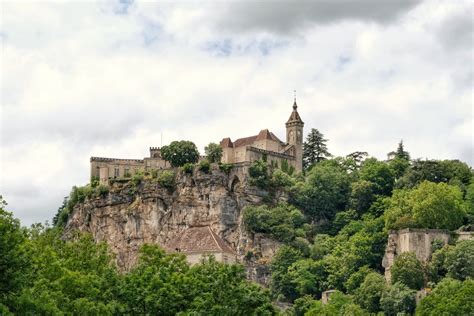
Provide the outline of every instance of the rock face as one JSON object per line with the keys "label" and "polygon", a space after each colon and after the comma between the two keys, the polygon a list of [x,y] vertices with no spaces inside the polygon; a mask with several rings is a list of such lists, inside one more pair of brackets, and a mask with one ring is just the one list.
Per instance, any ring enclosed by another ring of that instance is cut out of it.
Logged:
{"label": "rock face", "polygon": [[107,196],[88,199],[83,203],[76,205],[67,222],[65,232],[66,236],[75,230],[91,233],[95,241],[105,241],[116,255],[116,260],[120,269],[128,270],[136,263],[139,247],[145,243],[164,245],[189,227],[208,226],[236,252],[241,261],[248,252],[272,254],[278,245],[260,237],[256,239],[245,231],[242,222],[242,209],[247,205],[259,205],[267,193],[251,187],[247,184],[247,166],[234,167],[229,174],[220,171],[217,165],[213,165],[208,174],[195,169],[192,175],[176,170],[176,188],[172,191],[162,187],[154,180],[144,180],[135,187],[132,182],[121,183],[117,182],[113,183]]}

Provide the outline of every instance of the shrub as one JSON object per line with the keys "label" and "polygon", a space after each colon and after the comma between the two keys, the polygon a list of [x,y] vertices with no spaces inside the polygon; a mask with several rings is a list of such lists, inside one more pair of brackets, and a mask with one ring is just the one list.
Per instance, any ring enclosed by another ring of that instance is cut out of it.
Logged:
{"label": "shrub", "polygon": [[156,179],[158,176],[158,169],[151,169],[151,175],[153,179]]}
{"label": "shrub", "polygon": [[220,163],[219,165],[219,169],[223,172],[227,174],[229,174],[232,168],[233,168],[233,164],[229,163]]}
{"label": "shrub", "polygon": [[109,193],[109,189],[108,186],[101,184],[96,188],[96,192],[98,196],[104,197]]}
{"label": "shrub", "polygon": [[140,184],[144,178],[144,176],[143,172],[138,172],[134,174],[131,179],[132,182],[135,187],[139,185],[141,185]]}
{"label": "shrub", "polygon": [[210,164],[209,160],[205,159],[204,159],[199,162],[199,170],[204,172],[205,173],[209,173],[210,169]]}
{"label": "shrub", "polygon": [[267,163],[263,160],[257,160],[253,162],[249,168],[250,184],[258,187],[262,189],[269,188],[269,180],[270,180]]}
{"label": "shrub", "polygon": [[161,186],[168,189],[173,189],[175,185],[175,175],[173,171],[169,170],[165,170],[158,176],[157,181],[159,184]]}
{"label": "shrub", "polygon": [[424,272],[423,267],[421,263],[413,252],[405,252],[396,257],[390,271],[392,275],[392,282],[395,283],[399,282],[404,284],[412,289],[417,290],[423,287],[424,283]]}
{"label": "shrub", "polygon": [[192,163],[187,163],[182,166],[182,170],[187,174],[192,174],[194,169],[194,164]]}
{"label": "shrub", "polygon": [[288,188],[294,185],[295,183],[294,179],[289,175],[283,171],[279,169],[277,169],[273,171],[271,180],[273,186],[283,188]]}
{"label": "shrub", "polygon": [[94,188],[99,185],[100,181],[99,177],[95,176],[91,176],[90,183],[91,187]]}

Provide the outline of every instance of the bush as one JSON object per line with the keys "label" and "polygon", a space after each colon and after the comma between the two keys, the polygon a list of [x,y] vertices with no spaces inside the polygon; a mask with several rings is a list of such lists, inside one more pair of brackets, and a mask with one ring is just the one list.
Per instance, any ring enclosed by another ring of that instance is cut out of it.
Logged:
{"label": "bush", "polygon": [[392,282],[395,283],[399,282],[407,286],[412,289],[417,290],[421,289],[424,284],[424,272],[423,267],[421,263],[413,252],[404,252],[395,258],[393,265],[390,270],[392,277]]}
{"label": "bush", "polygon": [[144,177],[144,176],[143,172],[138,172],[134,174],[131,179],[132,183],[135,187],[139,185],[143,181]]}
{"label": "bush", "polygon": [[187,174],[192,174],[194,169],[194,164],[192,163],[187,163],[182,166],[182,170]]}
{"label": "bush", "polygon": [[414,312],[416,305],[416,299],[415,301],[416,292],[405,285],[401,283],[395,283],[390,287],[388,291],[383,294],[381,300],[381,306],[386,316],[395,316],[400,314],[404,315],[405,314],[410,315]]}
{"label": "bush", "polygon": [[97,176],[91,176],[90,183],[91,187],[94,188],[99,185],[100,181],[99,177]]}
{"label": "bush", "polygon": [[158,176],[157,181],[159,184],[161,186],[168,189],[174,189],[175,183],[175,175],[173,171],[169,170],[165,170]]}
{"label": "bush", "polygon": [[220,162],[219,167],[220,170],[228,175],[233,167],[233,164],[229,163],[221,163]]}
{"label": "bush", "polygon": [[204,159],[199,162],[199,170],[204,172],[205,173],[209,173],[210,169],[210,164],[209,160],[205,159]]}
{"label": "bush", "polygon": [[109,193],[109,189],[108,186],[101,184],[96,188],[96,192],[98,196],[104,197]]}
{"label": "bush", "polygon": [[250,184],[258,187],[262,189],[268,189],[270,185],[270,179],[269,174],[268,167],[266,162],[262,160],[257,160],[253,162],[249,168]]}
{"label": "bush", "polygon": [[294,185],[295,183],[294,179],[288,174],[283,171],[279,169],[277,169],[273,171],[272,178],[272,185],[276,187],[284,188],[288,188]]}
{"label": "bush", "polygon": [[156,179],[158,176],[158,169],[151,169],[151,175],[153,179]]}

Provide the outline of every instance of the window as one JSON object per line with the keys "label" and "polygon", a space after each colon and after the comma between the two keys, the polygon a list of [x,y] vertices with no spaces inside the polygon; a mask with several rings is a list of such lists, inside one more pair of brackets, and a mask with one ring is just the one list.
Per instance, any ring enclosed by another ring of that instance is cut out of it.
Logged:
{"label": "window", "polygon": [[130,172],[129,168],[125,168],[124,171],[124,177],[130,177]]}
{"label": "window", "polygon": [[120,177],[119,176],[119,168],[117,167],[115,167],[114,174],[114,178]]}

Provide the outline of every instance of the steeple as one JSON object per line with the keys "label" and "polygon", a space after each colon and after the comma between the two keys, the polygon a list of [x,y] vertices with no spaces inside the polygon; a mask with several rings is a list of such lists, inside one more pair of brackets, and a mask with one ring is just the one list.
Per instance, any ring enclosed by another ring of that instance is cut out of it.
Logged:
{"label": "steeple", "polygon": [[304,125],[304,123],[301,119],[297,110],[296,96],[295,95],[293,106],[293,110],[290,116],[290,117],[286,123],[287,128],[290,125]]}
{"label": "steeple", "polygon": [[292,146],[295,158],[296,168],[298,171],[302,171],[303,145],[303,131],[304,123],[301,118],[297,110],[296,91],[295,94],[293,106],[293,110],[286,124],[286,139],[287,144]]}

